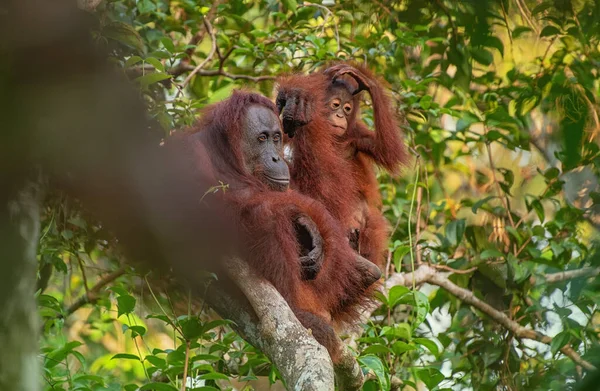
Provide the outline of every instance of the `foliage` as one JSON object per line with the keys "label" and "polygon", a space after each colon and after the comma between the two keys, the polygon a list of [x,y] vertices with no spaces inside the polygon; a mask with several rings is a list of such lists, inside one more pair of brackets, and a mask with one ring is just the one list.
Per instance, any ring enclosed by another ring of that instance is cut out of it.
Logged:
{"label": "foliage", "polygon": [[[399,113],[406,113],[405,134],[415,158],[399,179],[380,175],[385,213],[393,226],[389,273],[411,272],[424,263],[445,274],[450,281],[522,326],[553,338],[539,342],[516,335],[474,305],[431,282],[421,287],[396,286],[380,297],[381,306],[365,327],[357,349],[360,365],[371,374],[364,390],[388,389],[424,386],[428,389],[522,390],[573,389],[586,370],[563,351],[570,347],[589,362],[598,363],[598,281],[553,278],[550,273],[600,266],[595,241],[600,222],[598,181],[600,165],[598,139],[600,4],[591,0],[399,1],[298,3],[294,0],[276,1],[106,0],[94,11],[100,23],[95,35],[98,44],[108,47],[122,70],[142,88],[152,114],[164,128],[165,134],[193,123],[201,107],[227,97],[235,87],[254,88],[271,97],[275,75],[293,71],[309,72],[333,59],[364,61],[389,84]],[[184,372],[200,382],[193,389],[206,390],[250,387],[258,373],[275,382],[278,373],[262,354],[247,344],[205,308],[184,295],[154,293],[152,279],[119,267],[120,253],[100,224],[84,219],[77,205],[55,194],[47,200],[39,256],[39,309],[44,322],[42,346],[47,390],[154,390],[180,390]],[[362,112],[369,122],[371,112],[367,101]]]}

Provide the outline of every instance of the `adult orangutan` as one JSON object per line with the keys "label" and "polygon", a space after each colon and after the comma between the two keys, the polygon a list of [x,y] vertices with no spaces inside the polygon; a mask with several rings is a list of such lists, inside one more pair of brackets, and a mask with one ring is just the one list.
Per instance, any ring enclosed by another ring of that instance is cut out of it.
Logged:
{"label": "adult orangutan", "polygon": [[[299,75],[280,78],[276,104],[282,116],[284,131],[291,137],[292,155],[292,183],[300,192],[323,202],[328,209],[342,224],[352,244],[359,253],[379,266],[383,265],[389,226],[381,211],[381,199],[373,163],[396,175],[401,164],[406,161],[406,150],[401,138],[401,131],[390,101],[382,85],[366,68],[339,64],[307,76]],[[371,97],[374,114],[375,131],[370,131],[358,116],[361,91],[367,91]]]}
{"label": "adult orangutan", "polygon": [[378,268],[354,252],[348,244],[341,227],[320,203],[288,188],[290,177],[287,164],[283,158],[283,133],[273,102],[257,94],[236,91],[230,98],[207,109],[199,122],[186,137],[188,146],[198,156],[199,168],[203,170],[210,166],[215,184],[219,181],[229,184],[223,198],[231,207],[233,216],[241,226],[245,252],[242,256],[256,273],[271,282],[286,300],[303,325],[311,329],[315,338],[328,349],[335,363],[339,354],[333,326],[356,319],[356,309],[368,299],[368,288],[382,275]]}

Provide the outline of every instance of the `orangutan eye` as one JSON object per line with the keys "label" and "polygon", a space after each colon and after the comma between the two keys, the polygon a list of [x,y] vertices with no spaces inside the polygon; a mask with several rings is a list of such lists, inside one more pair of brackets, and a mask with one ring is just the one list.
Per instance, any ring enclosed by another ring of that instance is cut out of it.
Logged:
{"label": "orangutan eye", "polygon": [[277,142],[280,141],[281,138],[281,134],[279,133],[275,133],[273,137],[273,140]]}
{"label": "orangutan eye", "polygon": [[335,110],[336,109],[338,109],[341,105],[341,100],[336,98],[337,99],[333,99],[330,104],[330,107]]}
{"label": "orangutan eye", "polygon": [[347,113],[345,114],[350,114],[352,111],[352,105],[350,104],[345,104],[344,107],[344,111]]}
{"label": "orangutan eye", "polygon": [[267,136],[265,134],[261,134],[260,136],[259,134],[258,140],[261,142],[263,142],[267,140]]}

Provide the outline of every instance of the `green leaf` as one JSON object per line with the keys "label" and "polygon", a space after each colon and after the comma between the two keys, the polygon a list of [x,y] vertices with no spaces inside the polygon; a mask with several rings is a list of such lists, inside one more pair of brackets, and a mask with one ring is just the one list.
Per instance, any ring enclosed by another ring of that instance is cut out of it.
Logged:
{"label": "green leaf", "polygon": [[389,302],[387,297],[382,293],[379,291],[375,291],[373,294],[373,296],[383,304],[387,306],[389,306]]}
{"label": "green leaf", "polygon": [[486,39],[484,45],[484,46],[489,47],[495,48],[500,52],[501,56],[504,56],[504,45],[501,39],[493,35],[489,35]]}
{"label": "green leaf", "polygon": [[106,37],[117,41],[125,45],[134,49],[139,53],[145,53],[146,49],[145,45],[141,37],[138,33],[132,26],[125,23],[119,22],[113,22],[105,27],[102,31],[102,34]]}
{"label": "green leaf", "polygon": [[508,276],[508,268],[506,264],[491,264],[483,263],[478,265],[478,271],[494,283],[494,284],[503,289],[506,289]]}
{"label": "green leaf", "polygon": [[59,301],[54,297],[50,295],[42,294],[38,296],[37,300],[40,307],[44,307],[49,308],[61,314],[63,310],[61,305]]}
{"label": "green leaf", "polygon": [[532,32],[533,31],[530,27],[524,26],[518,26],[513,30],[512,35],[513,39],[517,39],[518,38],[522,35],[528,32]]}
{"label": "green leaf", "polygon": [[229,380],[229,377],[224,374],[216,372],[211,372],[213,373],[207,373],[200,376],[200,379],[211,380]]}
{"label": "green leaf", "polygon": [[190,317],[186,319],[182,319],[178,322],[180,323],[184,339],[189,341],[194,340],[200,337],[203,333],[202,324],[198,317]]}
{"label": "green leaf", "polygon": [[203,334],[215,328],[223,326],[227,326],[233,324],[234,322],[230,320],[224,319],[218,319],[216,320],[210,321],[203,324],[202,328],[202,332]]}
{"label": "green leaf", "polygon": [[117,297],[118,317],[119,317],[124,314],[127,314],[132,313],[135,307],[136,301],[135,297],[134,297],[130,295],[124,295]]}
{"label": "green leaf", "polygon": [[499,258],[503,258],[504,256],[505,255],[501,252],[495,249],[486,249],[481,253],[480,258],[482,259]]}
{"label": "green leaf", "polygon": [[545,26],[540,33],[540,37],[544,37],[557,35],[560,34],[560,30],[557,27],[550,25],[546,26]]}
{"label": "green leaf", "polygon": [[407,343],[402,341],[397,341],[395,342],[394,342],[391,348],[395,355],[400,355],[408,351],[416,350],[416,347],[412,344]]}
{"label": "green leaf", "polygon": [[511,254],[509,257],[508,262],[513,278],[516,283],[520,283],[529,277],[531,273],[528,268]]}
{"label": "green leaf", "polygon": [[137,355],[124,353],[120,353],[115,355],[110,359],[125,359],[132,360],[141,361],[139,357]]}
{"label": "green leaf", "polygon": [[82,343],[78,341],[70,341],[60,348],[53,351],[46,355],[44,367],[47,368],[52,368],[63,362],[69,354],[73,353],[75,348],[82,345]]}
{"label": "green leaf", "polygon": [[463,112],[463,116],[457,121],[456,128],[457,131],[462,131],[468,129],[472,124],[476,123],[481,122],[481,120],[473,114],[469,112]]}
{"label": "green leaf", "polygon": [[132,337],[143,336],[145,335],[147,330],[146,329],[145,327],[139,325],[136,325],[132,326],[128,326],[129,330],[133,331],[132,332]]}
{"label": "green leaf", "polygon": [[139,0],[137,3],[137,8],[140,13],[140,14],[144,14],[152,12],[156,10],[156,4],[150,0]]}
{"label": "green leaf", "polygon": [[392,353],[392,349],[382,344],[375,343],[368,346],[364,349],[362,353],[363,355],[374,354],[385,354]]}
{"label": "green leaf", "polygon": [[489,51],[483,48],[471,48],[471,54],[474,60],[483,65],[484,65],[488,66],[492,64],[493,60],[493,54]]}
{"label": "green leaf", "polygon": [[397,286],[394,286],[390,289],[388,299],[389,307],[393,308],[393,307],[397,305],[399,300],[401,299],[401,297],[410,292],[410,289],[404,286],[400,285],[395,285]]}
{"label": "green leaf", "polygon": [[439,383],[445,379],[445,376],[438,370],[434,368],[423,368],[416,371],[417,376],[427,387],[430,390],[436,387]]}
{"label": "green leaf", "polygon": [[473,213],[477,213],[477,210],[483,206],[484,204],[493,199],[497,198],[497,196],[489,196],[474,203],[471,209]]}
{"label": "green leaf", "polygon": [[159,319],[168,324],[171,324],[171,320],[166,316],[161,314],[150,314],[146,316],[146,319]]}
{"label": "green leaf", "polygon": [[460,244],[464,234],[466,225],[466,220],[464,219],[451,220],[446,226],[445,233],[446,237],[450,243],[453,248]]}
{"label": "green leaf", "polygon": [[142,61],[142,58],[139,56],[132,56],[128,58],[125,63],[124,66],[126,68],[130,67]]}
{"label": "green leaf", "polygon": [[559,169],[555,167],[552,167],[548,169],[543,174],[546,179],[551,180],[556,178],[560,175],[560,171]]}
{"label": "green leaf", "polygon": [[496,130],[491,130],[485,135],[485,139],[490,142],[498,140],[504,138],[504,135],[500,132]]}
{"label": "green leaf", "polygon": [[415,343],[423,346],[427,348],[434,356],[438,356],[439,354],[439,349],[437,344],[432,340],[425,338],[414,338],[413,341]]}
{"label": "green leaf", "polygon": [[209,354],[198,354],[194,356],[194,360],[199,360],[211,362],[215,362],[220,360],[222,359],[218,356]]}
{"label": "green leaf", "polygon": [[381,331],[379,335],[395,338],[401,338],[407,340],[411,340],[411,327],[406,323],[401,323],[391,326],[384,326]]}
{"label": "green leaf", "polygon": [[533,16],[544,11],[554,6],[552,1],[544,1],[535,6],[531,12]]}
{"label": "green leaf", "polygon": [[484,365],[485,367],[489,367],[491,365],[496,363],[501,358],[503,353],[503,349],[500,347],[493,346],[489,346],[488,348],[483,351],[483,359]]}
{"label": "green leaf", "polygon": [[295,0],[282,0],[282,3],[284,7],[287,11],[291,11],[295,14],[298,7],[297,1]]}
{"label": "green leaf", "polygon": [[164,73],[158,72],[154,72],[141,76],[134,80],[139,83],[142,89],[147,88],[148,86],[161,81],[172,78],[171,77],[171,75]]}
{"label": "green leaf", "polygon": [[551,350],[552,354],[556,354],[559,350],[567,344],[569,340],[569,332],[567,331],[562,331],[553,338],[552,337],[551,346]]}
{"label": "green leaf", "polygon": [[424,294],[419,291],[414,291],[413,294],[416,307],[417,316],[413,323],[413,329],[415,329],[421,324],[425,321],[426,317],[429,312],[430,308],[430,304],[428,298]]}
{"label": "green leaf", "polygon": [[142,386],[139,390],[142,391],[179,391],[178,389],[169,384],[156,382],[151,382],[153,383],[148,383]]}
{"label": "green leaf", "polygon": [[431,95],[426,95],[422,97],[420,101],[420,105],[422,109],[427,110],[431,107],[431,103],[433,99]]}
{"label": "green leaf", "polygon": [[172,40],[169,38],[162,38],[160,41],[163,45],[166,50],[171,54],[175,52],[175,47]]}
{"label": "green leaf", "polygon": [[104,378],[100,376],[96,375],[86,374],[76,374],[74,375],[73,376],[73,381],[78,382],[84,382],[82,381],[88,382],[92,382],[97,383],[103,386],[104,386]]}
{"label": "green leaf", "polygon": [[235,88],[235,84],[231,83],[213,92],[209,99],[207,103],[210,104],[218,102],[225,99],[230,96],[234,88]]}
{"label": "green leaf", "polygon": [[161,369],[166,369],[167,365],[166,360],[153,355],[147,355],[144,359],[154,366]]}
{"label": "green leaf", "polygon": [[359,363],[373,372],[377,378],[382,390],[389,391],[391,386],[387,373],[386,369],[381,359],[376,356],[372,355],[366,355],[358,358]]}
{"label": "green leaf", "polygon": [[153,66],[156,70],[160,72],[164,72],[164,66],[158,59],[151,57],[149,57],[145,59],[145,61]]}
{"label": "green leaf", "polygon": [[410,247],[405,245],[402,245],[397,247],[394,251],[393,255],[394,265],[396,268],[396,270],[401,270],[401,264],[402,258],[410,252]]}

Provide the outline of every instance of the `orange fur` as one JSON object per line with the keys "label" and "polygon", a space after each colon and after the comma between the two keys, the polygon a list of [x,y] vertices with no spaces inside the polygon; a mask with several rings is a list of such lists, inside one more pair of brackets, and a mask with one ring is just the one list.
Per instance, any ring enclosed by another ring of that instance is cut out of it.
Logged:
{"label": "orange fur", "polygon": [[313,109],[307,124],[299,128],[290,142],[293,149],[292,176],[295,187],[302,193],[320,200],[341,224],[347,233],[359,228],[359,250],[361,254],[379,266],[384,264],[389,229],[389,225],[381,213],[381,200],[374,165],[378,165],[394,174],[398,173],[401,164],[407,160],[406,149],[401,139],[401,131],[390,101],[381,82],[365,67],[354,65],[370,82],[370,91],[374,112],[375,132],[370,131],[356,115],[359,104],[359,94],[354,97],[354,111],[348,123],[348,128],[344,137],[336,137],[327,119],[327,89],[333,80],[321,71],[307,76],[299,75],[284,77],[279,80],[279,92],[284,94],[295,93],[311,101]]}
{"label": "orange fur", "polygon": [[[241,148],[243,118],[249,106],[259,104],[276,112],[272,102],[260,95],[236,91],[229,99],[208,108],[199,123],[184,137],[198,155],[199,171],[210,167],[211,172],[208,176],[230,185],[223,197],[230,208],[231,217],[238,222],[243,246],[240,256],[247,261],[256,274],[268,280],[283,296],[305,327],[310,328],[318,341],[327,347],[335,360],[338,346],[332,344],[335,339],[334,327],[357,320],[357,310],[369,300],[370,291],[364,281],[364,275],[356,265],[356,255],[349,245],[338,221],[317,201],[292,190],[282,192],[272,191],[258,179],[244,172]],[[293,222],[300,216],[307,216],[315,223],[323,240],[324,261],[321,269],[313,280],[302,280],[299,245]],[[208,159],[211,164],[202,164]]]}

